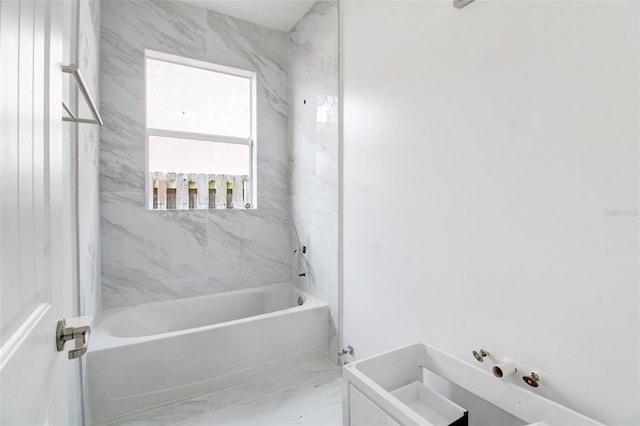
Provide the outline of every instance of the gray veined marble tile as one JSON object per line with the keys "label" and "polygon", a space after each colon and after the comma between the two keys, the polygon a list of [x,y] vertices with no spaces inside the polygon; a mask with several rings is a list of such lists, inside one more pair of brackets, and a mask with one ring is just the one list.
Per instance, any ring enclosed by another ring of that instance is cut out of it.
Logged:
{"label": "gray veined marble tile", "polygon": [[[294,27],[289,34],[290,48],[301,45],[308,44],[311,46],[306,51],[306,55],[312,61],[319,63],[323,61],[328,61],[333,62],[338,55],[338,32],[336,31],[338,20],[338,8],[337,1],[333,0],[322,0],[316,2],[299,22]],[[317,56],[317,49],[322,49],[327,51],[327,56]]]}
{"label": "gray veined marble tile", "polygon": [[144,68],[144,48],[201,59],[206,51],[206,14],[202,9],[179,2],[139,0],[126,2],[114,1],[103,2],[103,32],[102,37],[105,50],[104,58],[115,62],[105,66],[106,74],[124,77],[142,77]]}
{"label": "gray veined marble tile", "polygon": [[287,37],[284,33],[225,15],[210,11],[207,15],[207,22],[211,47],[208,51],[212,54],[213,48],[222,49],[228,53],[215,53],[240,67],[257,73],[260,96],[265,98],[268,105],[286,116],[287,70]]}
{"label": "gray veined marble tile", "polygon": [[[287,195],[290,185],[289,179],[290,169],[287,163],[281,159],[275,159],[258,155],[258,161],[259,165],[258,170],[258,195],[259,199],[278,197],[279,194]],[[289,205],[288,201],[284,201],[282,205],[283,209]]]}
{"label": "gray veined marble tile", "polygon": [[[180,46],[189,51],[205,51],[206,38],[205,31],[206,19],[202,9],[191,5],[173,1],[155,0],[140,12],[146,15],[145,27],[140,29],[141,38],[155,41],[168,46]],[[174,31],[165,31],[169,27]]]}
{"label": "gray veined marble tile", "polygon": [[[266,193],[258,196],[258,209],[264,216],[269,219],[271,223],[277,223],[288,224],[290,223],[289,198],[279,194],[275,194],[270,197]],[[287,210],[282,210],[285,205]]]}
{"label": "gray veined marble tile", "polygon": [[243,211],[239,212],[218,210],[210,210],[207,216],[207,247],[208,283],[210,292],[214,293],[249,287],[241,284],[240,277],[240,271],[242,252],[242,234],[245,220]]}
{"label": "gray veined marble tile", "polygon": [[324,359],[249,383],[218,392],[198,396],[182,401],[154,408],[106,423],[104,425],[141,425],[230,425],[245,426],[249,425],[270,426],[300,425],[309,426],[338,426],[342,424],[342,388],[341,369],[334,364]]}
{"label": "gray veined marble tile", "polygon": [[286,123],[288,116],[288,104],[286,100],[286,87],[274,87],[277,85],[281,85],[282,81],[286,81],[286,75],[274,74],[270,76],[264,76],[259,74],[257,80],[258,87],[257,94],[257,102],[260,108],[264,111],[263,116],[269,118],[272,122]]}
{"label": "gray veined marble tile", "polygon": [[[101,103],[110,106],[113,110],[130,118],[131,122],[137,124],[135,131],[139,132],[144,131],[145,121],[145,84],[143,79],[137,78],[113,77],[103,78],[102,77],[100,89],[101,95]],[[112,121],[105,121],[105,126],[110,127],[122,127],[128,122]],[[126,128],[121,131],[128,131]]]}
{"label": "gray veined marble tile", "polygon": [[293,255],[293,249],[290,244],[288,223],[271,221],[268,214],[263,214],[259,209],[249,213],[254,217],[244,226],[243,237],[243,252],[241,266],[241,281],[246,282],[252,282],[256,285],[263,285],[275,282],[289,281],[291,276],[291,259]]}
{"label": "gray veined marble tile", "polygon": [[123,78],[144,79],[144,52],[142,47],[135,47],[121,34],[115,30],[108,27],[103,26],[101,30],[101,71],[102,75],[106,75]]}
{"label": "gray veined marble tile", "polygon": [[[207,26],[224,41],[229,50],[234,53],[247,64],[253,65],[253,71],[263,74],[269,71],[286,75],[287,69],[287,34],[282,32],[216,12],[207,11]],[[281,89],[286,90],[286,81]]]}
{"label": "gray veined marble tile", "polygon": [[[337,23],[337,16],[338,12],[337,5],[337,1],[333,0],[319,0],[313,4],[311,8],[307,11],[305,15],[294,27],[290,32],[290,36],[300,39],[312,40],[314,44],[319,45],[325,43],[325,40],[337,37],[335,30]],[[319,33],[325,37],[321,39],[315,38]],[[334,37],[326,37],[330,35]]]}
{"label": "gray veined marble tile", "polygon": [[206,212],[156,211],[148,211],[144,206],[144,193],[137,192],[125,194],[103,193],[101,214],[102,236],[103,299],[105,308],[115,307],[138,303],[207,294],[206,233]]}
{"label": "gray veined marble tile", "polygon": [[208,256],[209,284],[212,292],[224,291],[254,287],[289,280],[290,275],[288,230],[287,223],[267,214],[260,215],[261,210],[237,211],[221,211],[211,210],[208,215]]}
{"label": "gray veined marble tile", "polygon": [[[145,194],[140,192],[112,193],[102,192],[103,218],[116,218],[128,233],[138,235],[144,239],[152,239],[159,244],[169,247],[178,246],[187,251],[198,251],[206,245],[207,236],[206,219],[207,211],[191,210],[148,210],[145,206]],[[145,227],[140,225],[146,223]]]}
{"label": "gray veined marble tile", "polygon": [[[99,311],[100,301],[100,239],[99,165],[99,145],[100,127],[87,125],[77,126],[77,172],[78,192],[83,195],[78,206],[78,246],[79,294],[84,312],[90,315]],[[99,103],[100,98],[99,63],[99,49],[100,9],[98,0],[89,0],[78,3],[78,29],[77,62],[93,98]],[[86,103],[81,100],[78,105],[78,115],[82,117],[92,117]]]}
{"label": "gray veined marble tile", "polygon": [[330,357],[335,355],[337,347],[336,333],[338,313],[338,203],[339,182],[338,177],[339,164],[338,103],[333,101],[338,99],[338,5],[336,1],[320,1],[315,3],[303,18],[289,34],[289,100],[290,104],[289,123],[292,162],[290,195],[293,227],[297,245],[306,244],[309,248],[308,254],[293,259],[293,271],[304,271],[308,275],[303,278],[294,277],[296,285],[328,303],[331,311],[330,337]]}
{"label": "gray veined marble tile", "polygon": [[[193,276],[183,279],[173,280],[169,283],[156,281],[149,281],[144,283],[146,285],[138,286],[137,270],[123,270],[122,273],[113,275],[111,274],[104,275],[102,283],[102,301],[103,309],[121,308],[125,306],[200,296],[208,294],[208,290],[207,279],[205,275],[197,276]],[[128,279],[122,280],[123,273]]]}
{"label": "gray veined marble tile", "polygon": [[263,112],[258,116],[257,125],[257,150],[259,157],[279,161],[282,163],[281,167],[285,170],[290,169],[289,160],[289,147],[281,142],[288,139],[287,129],[288,125],[287,119],[282,119],[276,114],[269,113],[269,108],[264,107],[258,102],[258,109]]}
{"label": "gray veined marble tile", "polygon": [[[104,297],[108,306],[173,297],[184,297],[206,292],[212,293],[268,283],[267,279],[290,279],[290,261],[287,247],[291,245],[288,228],[290,221],[290,166],[288,145],[287,34],[179,2],[143,1],[103,2],[102,106],[105,124],[101,137],[100,165],[101,169],[103,274],[105,282]],[[146,48],[255,71],[258,75],[258,137],[257,174],[259,211],[226,211],[167,213],[145,211],[145,145],[143,53]],[[172,241],[184,250],[161,248]],[[163,237],[158,229],[168,230]],[[129,276],[137,277],[132,285]]]}
{"label": "gray veined marble tile", "polygon": [[247,220],[247,212],[242,210],[238,211],[231,209],[211,209],[207,213],[208,223],[207,236],[209,245],[219,246],[225,249],[232,250],[239,249],[241,245],[242,234]]}
{"label": "gray veined marble tile", "polygon": [[108,137],[103,137],[101,142],[100,161],[100,168],[101,172],[100,181],[100,187],[102,191],[114,192],[123,191],[136,191],[144,193],[145,187],[145,177],[144,166],[140,167],[140,163],[144,165],[144,147],[133,147],[129,146],[123,147],[114,146]]}
{"label": "gray veined marble tile", "polygon": [[145,146],[146,140],[144,119],[144,81],[134,79],[106,78],[103,76],[101,87],[102,92],[101,111],[105,123],[101,130],[101,191],[145,191]]}

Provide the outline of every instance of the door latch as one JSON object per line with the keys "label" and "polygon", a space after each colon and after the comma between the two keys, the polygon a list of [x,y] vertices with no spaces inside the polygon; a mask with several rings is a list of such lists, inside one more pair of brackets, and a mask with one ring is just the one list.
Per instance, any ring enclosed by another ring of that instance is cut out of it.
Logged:
{"label": "door latch", "polygon": [[[78,358],[86,353],[88,346],[89,335],[91,331],[90,326],[68,327],[66,325],[65,318],[58,321],[56,329],[56,347],[58,351],[63,351],[66,341],[72,340],[76,340],[76,348],[69,351],[68,356],[69,359],[73,359]],[[80,346],[77,345],[81,342]]]}

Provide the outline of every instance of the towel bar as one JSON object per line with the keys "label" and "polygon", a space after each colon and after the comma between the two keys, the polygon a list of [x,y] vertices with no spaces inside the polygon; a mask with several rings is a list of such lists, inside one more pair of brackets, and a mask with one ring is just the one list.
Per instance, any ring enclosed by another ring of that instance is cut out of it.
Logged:
{"label": "towel bar", "polygon": [[102,126],[104,123],[86,84],[77,64],[72,64],[67,66],[63,65],[62,67],[62,71],[73,75],[77,83],[79,88],[92,112],[94,119],[87,119],[79,118],[71,112],[68,106],[63,101],[62,103],[63,107],[70,117],[62,117],[63,121],[91,124],[98,124]]}

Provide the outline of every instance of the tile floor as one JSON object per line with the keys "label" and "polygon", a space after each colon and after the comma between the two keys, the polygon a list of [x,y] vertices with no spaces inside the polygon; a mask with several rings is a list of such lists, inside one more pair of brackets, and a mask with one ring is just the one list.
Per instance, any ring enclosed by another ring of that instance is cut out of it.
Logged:
{"label": "tile floor", "polygon": [[326,359],[308,364],[252,382],[221,391],[201,395],[174,403],[161,406],[101,424],[106,425],[148,426],[155,425],[190,425],[277,426],[294,425],[317,426],[338,426],[342,424],[342,394],[341,369]]}

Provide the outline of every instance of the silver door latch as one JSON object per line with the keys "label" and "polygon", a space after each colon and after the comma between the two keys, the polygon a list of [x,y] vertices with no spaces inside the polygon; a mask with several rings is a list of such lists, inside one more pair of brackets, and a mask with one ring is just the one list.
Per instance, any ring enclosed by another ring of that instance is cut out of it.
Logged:
{"label": "silver door latch", "polygon": [[[76,348],[69,351],[68,356],[69,359],[74,359],[79,357],[86,353],[88,345],[89,335],[91,331],[90,326],[72,327],[67,327],[66,325],[65,318],[58,321],[56,329],[56,347],[58,351],[63,351],[66,341],[72,340],[76,340],[76,344]],[[83,343],[79,346],[77,344],[81,342]]]}

